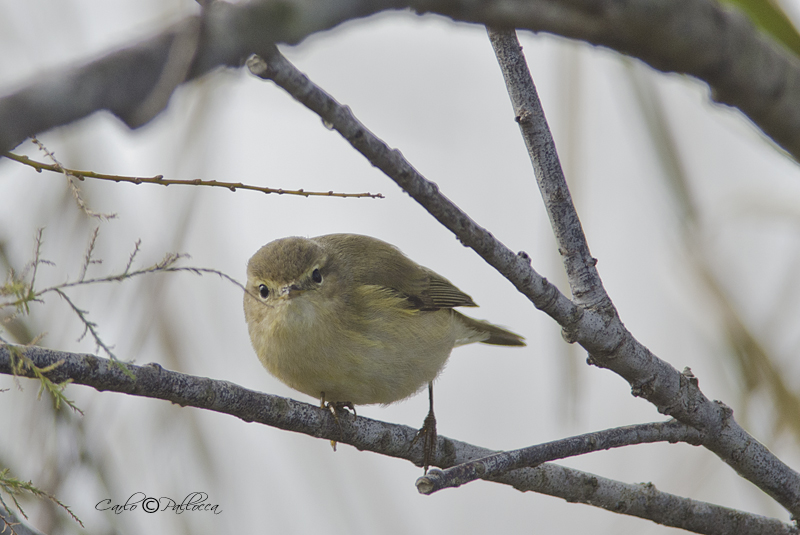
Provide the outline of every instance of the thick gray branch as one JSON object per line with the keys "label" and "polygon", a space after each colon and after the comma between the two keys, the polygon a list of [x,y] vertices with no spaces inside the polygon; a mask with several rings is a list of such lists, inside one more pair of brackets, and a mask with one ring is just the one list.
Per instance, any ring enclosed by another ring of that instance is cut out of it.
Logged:
{"label": "thick gray branch", "polygon": [[[653,402],[661,413],[668,414],[702,431],[704,436],[703,445],[718,455],[741,475],[756,484],[790,511],[796,518],[800,517],[800,474],[792,470],[739,426],[732,416],[732,411],[718,402],[712,402],[701,393],[693,376],[683,375],[654,355],[634,338],[621,322],[616,310],[601,284],[566,183],[549,129],[536,90],[514,30],[489,30],[489,36],[501,67],[516,116],[533,164],[536,178],[573,288],[580,288],[592,293],[593,299],[587,302],[576,297],[576,302],[595,314],[605,325],[582,321],[564,328],[568,338],[579,342],[590,354],[594,364],[613,370],[630,382],[634,394]],[[583,289],[590,283],[593,289]]]}
{"label": "thick gray branch", "polygon": [[157,36],[126,49],[111,53],[80,68],[49,73],[22,90],[0,99],[0,153],[9,150],[29,136],[76,120],[105,108],[135,127],[147,120],[165,104],[175,85],[203,74],[219,66],[238,66],[252,53],[263,54],[265,43],[296,43],[308,36],[350,20],[387,10],[407,8],[444,15],[458,21],[473,22],[499,27],[544,31],[608,47],[640,59],[661,71],[687,73],[709,84],[716,101],[737,107],[768,135],[800,161],[800,60],[755,30],[752,24],[740,13],[724,9],[714,0],[492,0],[479,2],[471,0],[346,0],[322,3],[311,0],[256,0],[239,5],[211,2],[203,17],[191,17]]}
{"label": "thick gray branch", "polygon": [[[75,383],[93,387],[99,391],[111,391],[158,399],[235,416],[247,422],[255,422],[316,437],[339,441],[357,448],[411,461],[421,467],[422,444],[411,447],[416,431],[409,427],[341,414],[338,423],[329,411],[304,403],[250,390],[229,382],[188,375],[166,370],[156,364],[140,366],[126,365],[136,379],[131,379],[109,360],[92,355],[56,351],[34,346],[10,346],[23,352],[37,367],[44,368],[60,361],[60,365],[46,375],[56,383],[70,379]],[[543,464],[536,468],[523,468],[498,477],[492,481],[514,486],[519,491],[533,491],[561,498],[571,502],[589,504],[615,512],[651,520],[658,523],[700,533],[719,535],[734,533],[745,535],[765,533],[796,535],[793,527],[775,519],[743,512],[658,491],[652,484],[627,484],[553,464]],[[490,455],[493,451],[439,436],[435,465],[445,468]],[[0,344],[0,373],[12,374],[9,346]],[[31,377],[33,372],[23,371],[19,375]]]}
{"label": "thick gray branch", "polygon": [[562,324],[571,324],[580,314],[580,310],[552,284],[534,270],[526,253],[514,253],[493,237],[489,231],[480,226],[450,200],[440,193],[436,184],[427,180],[405,159],[400,151],[389,147],[358,120],[347,106],[343,106],[312,82],[273,47],[263,58],[255,56],[247,62],[251,72],[259,77],[272,80],[300,102],[319,115],[372,163],[394,181],[427,210],[442,224],[453,232],[463,244],[472,248],[507,278],[540,309],[546,312]]}
{"label": "thick gray branch", "polygon": [[603,310],[613,306],[604,289],[586,240],[579,217],[572,202],[571,195],[562,170],[555,145],[525,59],[521,52],[514,30],[498,31],[489,30],[489,36],[496,54],[511,98],[516,120],[522,132],[531,160],[536,178],[558,245],[570,286],[574,303],[581,307]]}
{"label": "thick gray branch", "polygon": [[[327,122],[371,162],[399,185],[465,244],[473,249],[510,281],[539,308],[555,319],[573,341],[577,341],[587,350],[597,364],[609,368],[631,383],[633,394],[645,398],[656,406],[658,410],[698,429],[706,438],[703,444],[730,465],[743,477],[751,481],[785,507],[796,517],[800,518],[800,476],[740,427],[733,418],[731,409],[719,402],[712,402],[700,391],[696,378],[688,371],[683,374],[656,356],[634,338],[621,322],[610,300],[604,299],[599,307],[576,306],[531,267],[529,258],[523,252],[516,255],[440,193],[436,185],[426,179],[396,150],[392,150],[355,118],[351,111],[321,90],[273,48],[265,59],[254,57],[247,63],[252,72],[262,78],[271,79]],[[577,258],[591,262],[588,249]],[[587,247],[584,239],[577,247]],[[575,231],[562,234],[574,237]],[[560,202],[571,204],[567,197]]]}

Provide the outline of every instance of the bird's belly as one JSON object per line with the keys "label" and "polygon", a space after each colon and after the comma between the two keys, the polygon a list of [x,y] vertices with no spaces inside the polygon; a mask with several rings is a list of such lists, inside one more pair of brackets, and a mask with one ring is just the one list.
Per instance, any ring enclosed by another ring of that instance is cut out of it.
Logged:
{"label": "bird's belly", "polygon": [[259,354],[259,358],[270,373],[292,388],[318,399],[324,394],[325,401],[339,401],[357,404],[387,404],[404,399],[418,392],[436,377],[443,367],[455,343],[453,331],[449,326],[453,319],[449,310],[408,313],[391,318],[392,332],[385,330],[386,321],[363,321],[356,330],[340,329],[336,332],[328,327],[336,322],[319,321],[287,322],[273,322]]}

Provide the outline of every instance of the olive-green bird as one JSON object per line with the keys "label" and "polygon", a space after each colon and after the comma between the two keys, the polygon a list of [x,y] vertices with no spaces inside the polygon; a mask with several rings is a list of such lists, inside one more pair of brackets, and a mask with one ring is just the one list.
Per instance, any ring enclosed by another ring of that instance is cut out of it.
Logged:
{"label": "olive-green bird", "polygon": [[248,262],[244,311],[252,344],[260,360],[270,373],[292,388],[321,400],[334,410],[345,406],[392,403],[406,398],[429,386],[431,405],[422,433],[425,439],[425,471],[435,454],[436,438],[431,383],[441,371],[454,347],[476,342],[495,345],[525,346],[521,336],[487,322],[468,317],[453,309],[459,306],[475,307],[473,300],[442,276],[412,261],[394,246],[372,237],[350,234],[333,234],[314,238],[289,237],[273,241],[262,247]]}

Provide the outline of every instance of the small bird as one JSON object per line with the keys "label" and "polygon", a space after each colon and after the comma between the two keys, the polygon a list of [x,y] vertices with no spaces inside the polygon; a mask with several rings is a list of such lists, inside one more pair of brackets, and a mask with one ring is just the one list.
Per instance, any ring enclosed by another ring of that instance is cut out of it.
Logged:
{"label": "small bird", "polygon": [[261,362],[271,374],[292,388],[320,400],[333,411],[355,405],[390,404],[412,396],[429,385],[430,411],[417,438],[424,436],[424,468],[426,472],[435,453],[436,437],[432,383],[440,372],[454,347],[477,342],[496,345],[525,346],[523,337],[495,325],[468,317],[455,310],[457,306],[477,307],[472,299],[443,277],[409,259],[396,247],[373,237],[351,234],[332,234],[314,238],[288,237],[270,242],[257,251],[248,262],[244,310],[251,342]]}

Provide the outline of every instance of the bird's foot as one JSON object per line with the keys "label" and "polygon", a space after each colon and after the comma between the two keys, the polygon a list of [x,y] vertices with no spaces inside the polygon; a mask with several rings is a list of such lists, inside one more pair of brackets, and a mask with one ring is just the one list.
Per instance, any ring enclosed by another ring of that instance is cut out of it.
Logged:
{"label": "bird's foot", "polygon": [[437,432],[436,419],[432,410],[430,410],[424,421],[422,428],[418,431],[411,444],[412,448],[421,438],[423,441],[423,465],[424,473],[426,474],[435,456],[437,448],[438,436]]}
{"label": "bird's foot", "polygon": [[[352,402],[347,401],[327,402],[325,400],[325,393],[322,391],[320,401],[320,407],[328,409],[333,415],[340,428],[341,428],[341,424],[339,420],[339,413],[343,411],[351,411],[355,419],[357,416],[356,409]],[[330,442],[334,452],[336,451],[337,441],[331,440]]]}

